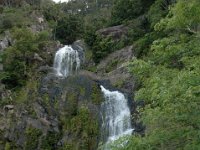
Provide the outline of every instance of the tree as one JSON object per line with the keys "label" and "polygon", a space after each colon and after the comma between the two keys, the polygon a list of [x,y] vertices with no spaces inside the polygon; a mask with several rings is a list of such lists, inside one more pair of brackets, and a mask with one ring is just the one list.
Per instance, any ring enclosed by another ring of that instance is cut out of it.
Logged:
{"label": "tree", "polygon": [[76,15],[70,15],[68,16],[63,18],[58,21],[57,30],[55,31],[56,35],[56,38],[60,40],[62,43],[67,44],[72,44],[77,38],[78,37],[80,36],[83,31],[82,22],[80,18]]}
{"label": "tree", "polygon": [[148,10],[151,5],[155,0],[125,0],[127,1],[121,0],[116,0],[113,7],[112,12],[112,19],[111,24],[116,25],[116,24],[120,24],[124,21],[134,19],[143,14],[144,14],[145,11]]}
{"label": "tree", "polygon": [[126,0],[128,1],[121,0],[117,0],[113,8],[112,13],[112,24],[121,24],[122,22],[122,21],[131,19],[135,18],[140,15],[140,14],[142,11],[142,4],[140,0]]}
{"label": "tree", "polygon": [[46,40],[47,40],[47,36],[46,35],[45,37],[43,33],[37,34],[33,34],[30,30],[26,29],[15,29],[14,33],[13,34],[13,38],[16,39],[15,43],[12,47],[7,48],[3,54],[3,61],[4,69],[2,81],[7,87],[7,88],[11,88],[20,87],[24,85],[25,85],[26,81],[29,77],[30,74],[29,74],[31,70],[34,65],[32,62],[34,55],[34,53],[38,51],[40,44]]}
{"label": "tree", "polygon": [[188,32],[196,34],[200,32],[200,16],[198,15],[200,12],[200,1],[198,0],[191,0],[189,4],[186,0],[179,0],[176,5],[172,8],[171,9],[169,14],[167,18],[162,19],[160,23],[156,25],[155,29],[156,28],[157,30],[164,29],[166,26],[166,29],[184,30]]}
{"label": "tree", "polygon": [[169,6],[175,3],[175,0],[156,0],[155,3],[152,4],[148,12],[148,19],[150,23],[152,29],[154,28],[155,24],[156,24],[164,17],[168,14],[169,10]]}

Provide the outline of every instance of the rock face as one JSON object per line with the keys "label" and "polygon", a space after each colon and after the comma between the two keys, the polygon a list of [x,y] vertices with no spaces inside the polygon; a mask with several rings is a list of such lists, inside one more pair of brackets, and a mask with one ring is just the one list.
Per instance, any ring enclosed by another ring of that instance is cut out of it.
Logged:
{"label": "rock face", "polygon": [[129,28],[123,25],[118,25],[120,26],[115,26],[111,27],[98,30],[97,33],[103,36],[104,37],[110,37],[114,40],[118,40],[122,38],[123,36],[127,36],[128,32],[128,30]]}
{"label": "rock face", "polygon": [[34,20],[30,27],[28,28],[30,28],[32,32],[40,32],[48,29],[48,25],[46,21],[45,20],[43,15],[37,11],[33,11],[30,15],[30,17]]}
{"label": "rock face", "polygon": [[119,89],[123,92],[128,93],[128,95],[133,96],[133,92],[135,87],[134,82],[134,77],[129,73],[128,68],[128,63],[132,58],[134,56],[133,53],[133,47],[131,46],[129,46],[122,49],[112,53],[109,55],[98,64],[96,68],[96,72],[94,72],[83,70],[80,71],[79,74],[88,76],[89,77],[93,80],[96,81],[110,81],[108,82],[112,85],[111,86]]}
{"label": "rock face", "polygon": [[133,55],[133,46],[129,46],[127,47],[126,47],[120,50],[118,50],[114,52],[109,55],[98,64],[97,68],[97,72],[101,73],[102,74],[109,73],[111,71],[121,67],[132,59]]}
{"label": "rock face", "polygon": [[112,53],[105,58],[105,59],[101,61],[97,67],[97,74],[105,79],[109,80],[111,82],[112,86],[116,87],[127,93],[129,93],[129,95],[133,95],[134,85],[134,77],[129,73],[128,68],[128,64],[134,55],[133,54],[133,47],[131,46],[129,46],[122,49]]}
{"label": "rock face", "polygon": [[[99,113],[100,105],[103,99],[103,96],[100,90],[98,83],[83,75],[71,76],[67,78],[59,78],[53,73],[48,73],[48,75],[44,75],[40,80],[38,89],[35,91],[31,88],[26,89],[27,95],[23,98],[26,104],[27,105],[6,105],[1,109],[0,120],[0,141],[9,141],[11,147],[35,149],[41,149],[45,146],[49,146],[58,149],[58,147],[63,147],[70,144],[80,150],[83,145],[89,150],[97,149],[98,139],[98,125],[100,121]],[[84,140],[87,138],[88,134],[93,134],[93,139],[88,141]],[[28,143],[33,142],[32,147],[29,147]],[[37,134],[37,139],[34,139],[35,134]],[[54,138],[50,142],[49,138]],[[21,96],[19,100],[23,100]],[[83,117],[87,117],[85,121]],[[88,148],[87,145],[91,145]],[[34,140],[36,141],[29,141]]]}
{"label": "rock face", "polygon": [[63,46],[59,41],[52,41],[48,43],[48,45],[41,50],[40,54],[35,53],[34,58],[32,59],[36,60],[34,61],[40,65],[37,66],[44,66],[49,65],[47,66],[52,66],[54,59],[55,54],[57,50]]}
{"label": "rock face", "polygon": [[85,60],[85,55],[86,45],[82,40],[78,40],[76,41],[72,44],[72,48],[78,51],[79,55],[79,58],[81,62],[81,64],[84,64]]}
{"label": "rock face", "polygon": [[[6,31],[3,35],[2,39],[0,36],[0,54],[8,47],[12,45],[13,43],[13,39],[12,41],[11,35],[9,31]],[[0,59],[0,72],[3,71],[3,66],[1,58]]]}
{"label": "rock face", "polygon": [[1,52],[9,46],[13,44],[13,39],[12,41],[11,35],[9,31],[6,31],[4,34],[3,38],[0,38],[0,52]]}

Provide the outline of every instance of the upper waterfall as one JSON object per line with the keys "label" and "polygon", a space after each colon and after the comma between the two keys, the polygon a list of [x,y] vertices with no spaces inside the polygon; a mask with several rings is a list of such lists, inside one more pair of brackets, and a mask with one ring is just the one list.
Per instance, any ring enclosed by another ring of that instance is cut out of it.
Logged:
{"label": "upper waterfall", "polygon": [[[101,107],[103,120],[102,129],[104,130],[103,133],[104,133],[103,137],[106,141],[106,143],[116,140],[121,137],[125,135],[131,135],[133,130],[131,126],[131,115],[127,100],[123,94],[117,91],[110,91],[101,86],[101,89],[103,93],[105,98],[105,102],[103,103]],[[105,148],[106,150],[109,148]]]}
{"label": "upper waterfall", "polygon": [[78,68],[79,70],[80,65],[80,61],[78,51],[73,49],[71,46],[67,46],[67,45],[62,48],[61,48],[56,52],[54,62],[54,67],[56,70],[56,72],[58,76],[62,76],[67,77],[67,76],[72,74],[76,72],[77,72]]}

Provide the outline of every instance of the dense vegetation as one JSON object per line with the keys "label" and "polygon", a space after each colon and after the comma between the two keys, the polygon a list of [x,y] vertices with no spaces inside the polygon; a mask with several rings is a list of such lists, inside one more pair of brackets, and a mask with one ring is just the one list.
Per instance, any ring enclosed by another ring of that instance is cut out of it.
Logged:
{"label": "dense vegetation", "polygon": [[[22,91],[35,74],[34,72],[38,65],[31,58],[37,53],[43,55],[42,50],[50,43],[55,40],[59,40],[64,44],[70,44],[78,39],[83,38],[92,54],[93,61],[97,64],[110,53],[126,46],[130,45],[134,46],[134,57],[129,66],[129,70],[136,78],[138,85],[134,100],[139,101],[144,101],[145,106],[137,109],[139,116],[139,121],[145,125],[145,135],[141,135],[135,134],[130,137],[128,144],[123,147],[117,146],[128,139],[121,139],[112,145],[113,149],[140,150],[153,150],[157,149],[176,150],[174,149],[196,150],[200,149],[200,90],[200,14],[200,0],[194,0],[161,0],[98,0],[75,0],[65,4],[56,4],[49,0],[34,1],[28,0],[21,1],[17,0],[13,1],[6,1],[2,0],[0,3],[4,7],[0,7],[0,32],[2,36],[8,29],[15,40],[5,51],[1,57],[4,65],[4,72],[0,74],[0,78],[7,88],[17,92]],[[80,133],[83,140],[85,135],[87,141],[83,141],[82,146],[85,149],[90,149],[88,143],[92,143],[89,138],[90,134],[98,135],[98,133],[95,120],[90,126],[89,113],[86,108],[82,108],[76,112],[75,117],[63,121],[64,127],[76,133]],[[128,36],[122,38],[116,41],[111,38],[105,38],[100,35],[98,31],[103,28],[122,24],[128,27]],[[46,29],[41,32],[33,32],[29,29],[34,19],[24,16],[29,16],[32,11],[43,15],[48,24]],[[31,128],[27,129],[26,136],[31,135],[34,139],[41,134],[40,131]],[[27,146],[35,146],[38,141],[32,142],[28,137]],[[66,143],[66,149],[72,149],[73,143]],[[55,144],[51,138],[44,140],[44,145],[49,142]],[[89,127],[93,128],[91,133]],[[5,147],[10,147],[7,143]],[[78,123],[79,127],[75,127]],[[52,137],[58,138],[56,135]]]}
{"label": "dense vegetation", "polygon": [[[200,16],[199,18],[200,4],[199,0],[193,0],[189,3],[184,0],[179,0],[175,3],[167,7],[164,4],[171,1],[157,0],[150,8],[147,14],[149,17],[149,23],[151,28],[150,32],[135,42],[138,56],[130,64],[130,71],[137,76],[140,85],[135,95],[135,100],[138,101],[142,100],[146,103],[144,108],[137,108],[141,116],[141,120],[146,126],[145,136],[142,137],[138,135],[132,136],[128,145],[124,149],[171,149],[187,149],[196,150],[200,148],[199,141],[199,115],[200,111],[199,106],[200,90],[199,92],[200,79],[199,75],[200,71],[199,56],[200,52],[199,47],[200,45],[199,38]],[[165,6],[165,10],[160,6]]]}

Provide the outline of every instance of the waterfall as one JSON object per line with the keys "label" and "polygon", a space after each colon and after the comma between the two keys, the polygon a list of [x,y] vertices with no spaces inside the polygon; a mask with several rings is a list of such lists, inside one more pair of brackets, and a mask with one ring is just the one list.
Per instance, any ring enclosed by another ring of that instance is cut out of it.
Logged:
{"label": "waterfall", "polygon": [[56,52],[54,62],[54,67],[56,70],[56,72],[58,76],[62,76],[67,77],[67,76],[72,74],[76,72],[77,72],[78,68],[79,70],[80,65],[80,61],[78,53],[79,52],[75,50],[70,46],[63,46],[65,47],[61,48]]}
{"label": "waterfall", "polygon": [[130,110],[127,103],[128,102],[124,95],[121,93],[117,91],[110,91],[101,86],[101,90],[103,93],[105,98],[105,102],[101,105],[102,115],[103,125],[102,123],[103,135],[103,139],[106,140],[106,143],[109,143],[116,140],[121,137],[125,135],[131,135],[133,130],[131,126],[131,115]]}
{"label": "waterfall", "polygon": [[[116,140],[121,137],[127,135],[131,135],[133,130],[131,126],[131,115],[130,110],[128,106],[128,101],[122,93],[118,91],[110,91],[102,86],[100,86],[101,90],[104,95],[105,101],[101,104],[102,124],[102,139],[105,144],[104,150],[109,150],[109,143]],[[70,46],[63,46],[65,47],[61,48],[56,52],[54,62],[54,67],[58,76],[66,77],[70,75],[72,75],[77,72],[77,71],[80,67],[80,60],[78,51],[74,49]]]}

